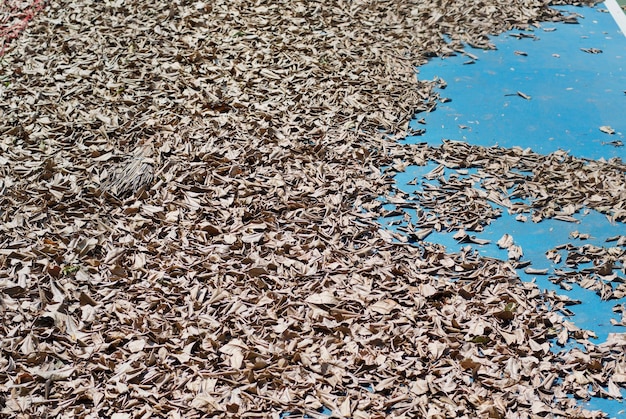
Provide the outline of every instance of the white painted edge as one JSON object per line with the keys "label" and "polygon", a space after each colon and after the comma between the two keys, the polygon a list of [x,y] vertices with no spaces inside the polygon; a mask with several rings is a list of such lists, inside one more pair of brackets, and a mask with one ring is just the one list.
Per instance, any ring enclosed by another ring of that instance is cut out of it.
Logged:
{"label": "white painted edge", "polygon": [[623,34],[626,38],[626,15],[624,12],[615,0],[606,0],[604,3],[607,8]]}

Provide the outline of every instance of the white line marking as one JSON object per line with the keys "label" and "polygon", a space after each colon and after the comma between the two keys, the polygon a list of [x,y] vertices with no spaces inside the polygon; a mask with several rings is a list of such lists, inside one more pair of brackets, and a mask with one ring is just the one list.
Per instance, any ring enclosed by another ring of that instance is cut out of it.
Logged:
{"label": "white line marking", "polygon": [[621,31],[626,37],[626,15],[624,12],[615,0],[606,0],[604,3],[614,19]]}

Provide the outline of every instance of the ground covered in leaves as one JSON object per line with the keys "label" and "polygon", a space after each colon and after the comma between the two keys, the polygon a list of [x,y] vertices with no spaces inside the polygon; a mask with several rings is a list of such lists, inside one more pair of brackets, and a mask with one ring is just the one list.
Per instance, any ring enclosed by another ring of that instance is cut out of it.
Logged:
{"label": "ground covered in leaves", "polygon": [[[424,220],[424,228],[477,228],[492,215],[480,211],[486,199],[505,199],[511,187],[530,204],[512,209],[537,219],[568,215],[584,207],[598,209],[619,222],[624,221],[624,168],[621,162],[584,162],[563,155],[539,156],[525,150],[483,149],[448,142],[439,148],[399,143],[412,116],[437,105],[434,82],[416,80],[414,69],[430,56],[455,53],[463,42],[489,48],[487,34],[564,18],[541,0],[434,1],[133,1],[51,0],[3,57],[0,93],[0,411],[7,417],[278,417],[282,413],[317,416],[324,406],[336,417],[371,418],[394,417],[599,417],[578,407],[576,399],[619,396],[619,386],[626,383],[625,339],[615,334],[602,346],[589,343],[590,333],[577,328],[562,316],[570,302],[519,280],[511,264],[466,252],[451,255],[424,241],[403,245],[375,222],[383,213],[379,196],[393,195],[392,171],[434,160],[450,168],[482,167],[493,190],[483,197],[458,182],[422,201],[443,208],[437,220]],[[600,274],[623,270],[623,250]],[[444,194],[466,209],[453,217]],[[578,339],[581,348],[558,352],[558,345]]]}

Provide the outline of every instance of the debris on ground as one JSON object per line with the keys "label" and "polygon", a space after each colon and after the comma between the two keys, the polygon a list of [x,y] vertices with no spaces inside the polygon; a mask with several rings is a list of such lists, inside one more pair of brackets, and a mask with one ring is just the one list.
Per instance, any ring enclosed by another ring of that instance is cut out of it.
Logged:
{"label": "debris on ground", "polygon": [[[489,199],[505,200],[502,187],[532,199],[533,217],[566,217],[584,204],[623,222],[623,170],[618,162],[581,162],[563,154],[547,156],[507,149],[480,150],[449,143],[438,149],[400,144],[412,116],[437,106],[436,81],[417,80],[415,68],[432,56],[462,53],[463,43],[490,49],[489,36],[515,27],[524,32],[546,21],[575,21],[539,1],[296,1],[115,1],[51,0],[3,55],[0,91],[0,367],[0,413],[12,417],[278,417],[282,414],[318,416],[325,407],[336,417],[371,418],[394,417],[603,417],[580,407],[576,401],[590,397],[616,397],[626,381],[622,337],[615,336],[603,346],[590,343],[592,332],[579,329],[565,318],[568,301],[519,280],[511,264],[466,251],[454,255],[431,243],[402,244],[375,222],[383,214],[380,198],[393,192],[393,179],[380,169],[436,160],[445,167],[482,166],[493,193],[466,201],[471,186],[460,179],[421,198],[444,202],[446,194],[478,215],[442,213],[440,222],[472,231],[498,214],[482,210]],[[533,174],[523,178],[511,177],[507,165],[527,165]],[[552,350],[571,341],[586,349]]]}

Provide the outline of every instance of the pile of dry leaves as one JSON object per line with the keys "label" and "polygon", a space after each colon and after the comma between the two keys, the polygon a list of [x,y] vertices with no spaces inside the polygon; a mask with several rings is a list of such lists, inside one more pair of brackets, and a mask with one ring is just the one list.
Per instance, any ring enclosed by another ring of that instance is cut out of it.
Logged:
{"label": "pile of dry leaves", "polygon": [[[575,158],[562,151],[542,156],[529,149],[473,146],[462,142],[444,140],[442,147],[429,148],[424,145],[415,146],[412,159],[396,160],[386,172],[389,176],[415,165],[438,164],[435,168],[423,176],[425,180],[413,195],[393,188],[384,202],[394,204],[394,209],[383,212],[384,216],[402,217],[392,223],[399,225],[398,229],[406,234],[404,240],[418,242],[425,239],[433,231],[455,232],[455,238],[460,242],[484,244],[490,241],[471,236],[468,232],[481,231],[506,210],[519,221],[536,223],[548,218],[577,223],[576,214],[591,209],[604,214],[610,222],[622,224],[626,219],[626,194],[623,186],[626,180],[626,165],[618,159],[597,161]],[[626,293],[626,280],[623,276],[626,263],[626,237],[619,235],[608,238],[606,246],[560,244],[545,255],[556,264],[564,262],[566,269],[556,269],[550,279],[566,289],[572,289],[570,283],[576,283],[585,288],[594,290],[604,299],[622,299]],[[509,250],[509,258],[517,267],[530,262],[520,261],[524,250],[515,245],[511,236],[507,235],[496,245]],[[574,231],[571,239],[587,240],[591,236]],[[542,272],[529,268],[530,273],[547,274],[547,270]],[[416,210],[416,216],[411,217],[407,210]],[[408,184],[417,184],[417,179]]]}
{"label": "pile of dry leaves", "polygon": [[[278,417],[283,413],[317,416],[324,406],[336,417],[371,418],[394,417],[601,417],[577,407],[576,398],[615,397],[626,380],[625,341],[616,335],[599,347],[561,315],[569,301],[520,281],[510,264],[469,253],[447,254],[436,246],[399,244],[375,222],[382,212],[378,198],[394,189],[391,176],[380,172],[383,166],[438,159],[445,165],[472,164],[473,154],[397,143],[414,114],[434,107],[433,82],[417,81],[414,68],[434,54],[451,54],[465,42],[489,48],[487,34],[563,18],[543,0],[485,1],[266,1],[260,0],[196,1],[51,0],[1,62],[6,79],[0,88],[0,410],[7,417]],[[623,196],[604,195],[598,203],[587,191],[561,185],[591,176],[578,162],[566,179],[551,179],[550,170],[560,173],[569,168],[567,157],[533,157],[544,170],[517,182],[493,167],[492,182],[535,198],[537,214],[547,218],[571,206],[602,207],[622,221]],[[501,149],[486,157],[525,164],[525,154]],[[587,348],[556,353],[549,342],[565,343],[574,338]],[[624,176],[612,179],[623,189]]]}
{"label": "pile of dry leaves", "polygon": [[31,19],[44,7],[43,0],[30,0],[26,1],[16,0],[4,0],[0,5],[0,58],[5,53],[10,42],[17,38],[26,27]]}

